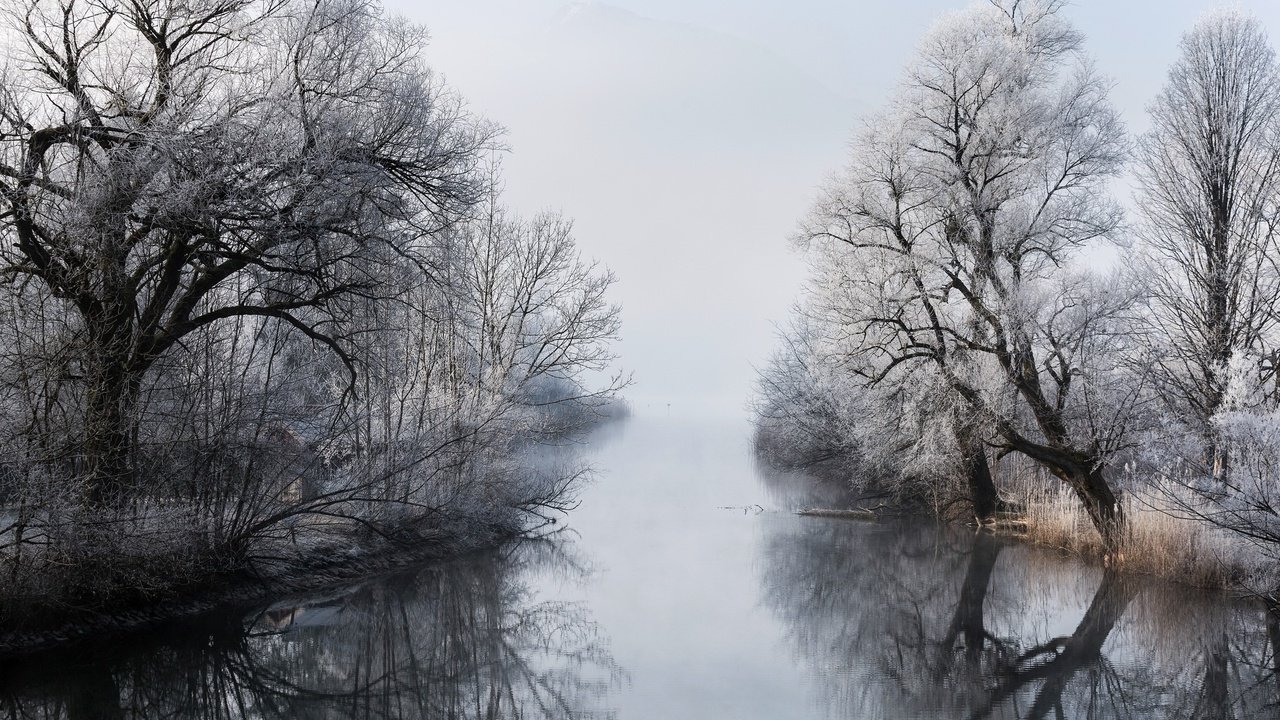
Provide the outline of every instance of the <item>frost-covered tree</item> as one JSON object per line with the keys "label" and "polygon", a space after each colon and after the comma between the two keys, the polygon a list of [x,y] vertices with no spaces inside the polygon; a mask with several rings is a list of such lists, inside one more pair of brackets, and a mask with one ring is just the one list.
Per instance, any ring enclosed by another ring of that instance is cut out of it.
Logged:
{"label": "frost-covered tree", "polygon": [[840,474],[859,493],[892,497],[897,502],[947,513],[960,502],[966,502],[972,517],[987,518],[1003,507],[990,470],[985,440],[989,433],[960,396],[953,392],[933,367],[920,363],[881,382],[869,382],[864,352],[848,331],[846,308],[860,302],[821,282],[838,275],[841,264],[828,258],[814,262],[814,281],[780,338],[782,346],[760,374],[756,413],[758,449],[774,462]]}
{"label": "frost-covered tree", "polygon": [[472,118],[420,61],[424,32],[360,0],[311,3],[211,0],[192,3],[16,0],[3,6],[6,45],[11,51],[0,98],[0,195],[4,204],[4,270],[11,279],[35,280],[67,314],[78,347],[70,372],[83,387],[82,474],[89,503],[118,500],[132,475],[134,423],[145,377],[154,363],[200,328],[247,315],[275,319],[348,361],[348,329],[339,324],[342,298],[377,292],[379,265],[421,228],[446,224],[477,197],[476,164],[493,131]]}
{"label": "frost-covered tree", "polygon": [[1254,380],[1260,379],[1261,363],[1275,348],[1276,305],[1280,300],[1280,275],[1275,234],[1280,186],[1280,70],[1272,48],[1258,20],[1231,9],[1210,13],[1181,39],[1181,55],[1170,69],[1167,84],[1149,108],[1152,126],[1139,142],[1137,172],[1141,190],[1137,205],[1142,216],[1141,235],[1147,261],[1141,268],[1150,292],[1150,362],[1162,398],[1179,421],[1200,437],[1206,466],[1221,477],[1224,457],[1211,420],[1225,405],[1232,361],[1246,360],[1254,364]]}
{"label": "frost-covered tree", "polygon": [[615,277],[607,269],[583,257],[575,243],[570,220],[551,212],[524,219],[502,206],[497,188],[491,187],[474,213],[420,243],[415,255],[428,273],[405,267],[403,292],[394,303],[375,303],[364,309],[365,345],[358,356],[365,361],[359,391],[347,410],[360,421],[327,443],[328,452],[366,462],[364,473],[388,478],[412,469],[424,483],[423,474],[472,464],[467,481],[485,484],[487,497],[504,496],[504,507],[556,502],[554,488],[538,487],[528,472],[521,482],[507,483],[508,476],[523,469],[494,465],[506,462],[512,446],[566,434],[597,418],[596,411],[614,398],[628,379],[610,370],[615,357],[611,344],[620,330],[620,309],[606,297]]}
{"label": "frost-covered tree", "polygon": [[544,470],[512,459],[523,446],[579,426],[624,383],[608,373],[620,310],[605,298],[614,276],[580,255],[567,220],[551,213],[524,221],[503,209],[491,163],[498,130],[472,114],[424,63],[426,30],[384,12],[373,0],[226,0],[164,1],[0,0],[0,18],[8,61],[0,87],[0,490],[0,553],[13,588],[51,576],[91,583],[81,596],[104,597],[139,580],[112,576],[113,562],[162,588],[206,571],[266,561],[290,563],[321,545],[435,537],[442,527],[473,542],[520,530],[531,511],[560,506],[580,467]]}
{"label": "frost-covered tree", "polygon": [[826,336],[827,325],[806,311],[805,306],[797,306],[789,324],[777,334],[781,346],[758,376],[758,394],[754,408],[757,431],[757,446],[772,461],[789,466],[810,468],[829,463],[849,465],[857,461],[863,444],[859,439],[860,420],[864,413],[861,403],[864,394]]}
{"label": "frost-covered tree", "polygon": [[1111,396],[1121,369],[1114,353],[1134,298],[1117,285],[1064,270],[1082,248],[1115,232],[1121,216],[1105,185],[1120,169],[1126,147],[1120,121],[1107,96],[1107,83],[1092,70],[1078,33],[1060,16],[1061,2],[1021,2],[978,6],[948,17],[927,35],[891,104],[858,138],[849,170],[827,186],[801,231],[799,241],[838,262],[845,331],[860,355],[860,372],[871,386],[894,381],[926,364],[964,404],[961,415],[977,418],[992,434],[982,440],[1029,457],[1074,491],[1108,546],[1118,543],[1123,525],[1122,508],[1105,471],[1108,459],[1125,441],[1127,395]]}

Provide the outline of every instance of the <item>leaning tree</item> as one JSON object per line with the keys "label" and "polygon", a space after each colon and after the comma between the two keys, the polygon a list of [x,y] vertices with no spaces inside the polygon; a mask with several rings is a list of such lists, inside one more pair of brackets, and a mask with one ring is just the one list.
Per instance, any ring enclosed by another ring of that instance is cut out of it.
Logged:
{"label": "leaning tree", "polygon": [[1064,266],[1092,241],[1108,237],[1119,224],[1120,212],[1106,194],[1106,184],[1121,168],[1125,137],[1103,80],[1092,71],[1079,34],[1060,17],[1061,2],[984,4],[950,17],[927,35],[890,108],[859,137],[850,169],[826,188],[800,233],[800,242],[828,253],[830,269],[847,299],[845,321],[865,382],[874,385],[911,381],[914,366],[929,365],[980,428],[965,437],[1029,457],[1075,492],[1109,549],[1118,544],[1123,526],[1122,506],[1104,471],[1108,458],[1124,441],[1127,388],[1116,381],[1120,370],[1113,360],[1133,297],[1114,286],[1067,271]]}
{"label": "leaning tree", "polygon": [[270,319],[329,350],[352,368],[350,327],[343,322],[354,298],[375,298],[385,292],[382,269],[390,258],[403,258],[410,241],[450,223],[479,196],[477,165],[494,131],[473,119],[421,62],[424,32],[400,20],[383,17],[375,4],[362,0],[6,0],[2,9],[9,57],[0,89],[0,228],[5,240],[0,256],[7,281],[37,284],[56,305],[72,338],[64,375],[80,405],[82,454],[75,466],[87,503],[109,503],[121,497],[132,480],[138,407],[149,369],[204,328],[245,316]]}

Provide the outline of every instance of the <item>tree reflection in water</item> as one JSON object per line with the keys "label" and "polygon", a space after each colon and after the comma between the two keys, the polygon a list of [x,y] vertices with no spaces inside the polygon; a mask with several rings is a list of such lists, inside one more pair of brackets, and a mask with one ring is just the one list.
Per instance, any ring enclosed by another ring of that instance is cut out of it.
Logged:
{"label": "tree reflection in water", "polygon": [[538,541],[365,585],[331,597],[278,605],[247,619],[212,620],[150,638],[125,650],[99,648],[2,667],[0,717],[79,720],[116,718],[383,719],[420,718],[592,718],[613,716],[602,707],[626,676],[614,662],[599,631],[581,605],[537,600],[529,588],[535,574],[577,571],[560,542]]}
{"label": "tree reflection in water", "polygon": [[927,718],[1273,718],[1280,712],[1280,614],[1259,604],[1240,603],[1080,565],[1055,554],[956,529],[787,517],[767,525],[763,564],[764,601],[783,622],[794,653],[813,668],[822,704],[831,717]]}

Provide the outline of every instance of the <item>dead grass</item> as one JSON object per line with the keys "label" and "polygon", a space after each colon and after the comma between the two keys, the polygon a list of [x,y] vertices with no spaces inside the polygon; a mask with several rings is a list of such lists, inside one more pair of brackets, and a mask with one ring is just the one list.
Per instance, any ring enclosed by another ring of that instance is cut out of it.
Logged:
{"label": "dead grass", "polygon": [[[1254,547],[1222,530],[1190,517],[1178,506],[1190,507],[1192,501],[1175,493],[1182,492],[1175,488],[1161,488],[1126,494],[1123,500],[1129,530],[1119,554],[1107,560],[1125,571],[1153,575],[1198,587],[1221,589],[1241,589],[1268,570],[1268,562]],[[1104,554],[1100,539],[1075,496],[1067,488],[1027,491],[1022,498],[1027,511],[1025,538],[1030,542],[1089,557],[1102,558]]]}

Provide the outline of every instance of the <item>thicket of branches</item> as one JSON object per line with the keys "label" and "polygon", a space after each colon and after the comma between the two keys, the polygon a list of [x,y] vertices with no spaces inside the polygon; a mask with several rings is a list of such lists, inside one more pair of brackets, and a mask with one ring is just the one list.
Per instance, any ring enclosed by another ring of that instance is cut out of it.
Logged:
{"label": "thicket of branches", "polygon": [[144,0],[13,0],[0,7],[7,59],[0,85],[0,484],[0,558],[6,586],[25,596],[90,599],[126,586],[147,597],[221,570],[283,562],[367,540],[413,541],[451,529],[480,539],[520,529],[532,514],[564,504],[579,469],[535,472],[513,458],[523,447],[578,428],[624,384],[609,372],[619,310],[605,297],[614,277],[576,250],[570,221],[551,213],[524,219],[503,208],[494,154],[500,152],[498,128],[474,116],[423,62],[426,32],[364,0],[199,0],[183,3]]}
{"label": "thicket of branches", "polygon": [[[1127,530],[1120,494],[1160,488],[1185,512],[1273,546],[1280,535],[1276,497],[1277,300],[1280,296],[1276,223],[1280,206],[1280,76],[1273,49],[1256,20],[1233,10],[1210,13],[1185,35],[1164,89],[1150,106],[1151,130],[1130,142],[1108,97],[1110,91],[1057,0],[992,0],[942,19],[925,38],[887,107],[869,120],[856,139],[847,169],[827,183],[795,238],[811,263],[811,279],[775,358],[762,373],[758,407],[760,446],[791,464],[838,457],[857,486],[940,507],[961,499],[982,519],[1010,509],[1010,478],[1009,465],[1034,468],[1034,483],[1061,484],[1073,492],[1111,552],[1124,545]],[[1126,218],[1114,194],[1114,179],[1126,172],[1138,180],[1134,217]],[[1090,250],[1105,241],[1120,249],[1119,271],[1091,270]]]}

